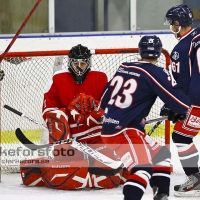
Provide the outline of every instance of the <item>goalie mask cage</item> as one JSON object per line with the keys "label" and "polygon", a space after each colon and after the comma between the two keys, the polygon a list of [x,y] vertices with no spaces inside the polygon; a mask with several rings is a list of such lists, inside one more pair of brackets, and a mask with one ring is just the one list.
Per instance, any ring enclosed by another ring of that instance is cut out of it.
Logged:
{"label": "goalie mask cage", "polygon": [[[19,127],[32,142],[39,144],[48,142],[48,131],[44,131],[42,127],[27,120],[7,110],[2,107],[6,104],[42,123],[44,123],[42,116],[43,92],[46,84],[51,78],[54,72],[60,69],[68,67],[68,59],[67,55],[70,50],[63,50],[59,51],[48,51],[26,52],[13,52],[7,53],[6,58],[2,61],[1,66],[5,73],[4,79],[1,83],[1,120],[0,129],[1,171],[4,173],[12,173],[19,172],[19,165],[21,160],[39,157],[49,156],[49,152],[42,151],[42,152],[32,151],[23,146],[17,139],[15,135],[15,129]],[[121,48],[119,49],[97,49],[91,50],[92,56],[92,69],[105,72],[110,80],[121,63],[124,62],[136,61],[141,58],[138,53],[138,48]],[[170,123],[166,120],[153,132],[152,137],[161,144],[169,144],[170,138]],[[164,103],[157,99],[147,119],[147,120],[157,118],[159,117],[160,109]],[[167,68],[170,63],[169,53],[164,48],[157,64],[160,67]],[[152,128],[154,124],[150,124],[145,127],[147,133]],[[47,137],[46,141],[43,140]]]}

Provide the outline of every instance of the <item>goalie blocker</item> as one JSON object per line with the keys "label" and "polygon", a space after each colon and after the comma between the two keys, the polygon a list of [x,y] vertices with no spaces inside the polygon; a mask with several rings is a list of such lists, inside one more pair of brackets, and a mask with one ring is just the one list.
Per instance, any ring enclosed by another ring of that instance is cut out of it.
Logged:
{"label": "goalie blocker", "polygon": [[[45,158],[41,158],[29,160],[25,160],[21,162],[20,167],[21,177],[24,185],[29,186],[44,186],[55,189],[69,190],[73,189],[86,188],[112,188],[116,187],[120,184],[123,184],[126,179],[129,173],[125,171],[122,176],[122,169],[116,174],[111,176],[97,175],[91,173],[90,168],[94,169],[96,167],[101,168],[110,170],[110,168],[101,163],[96,160],[89,158],[82,153],[67,144],[55,146],[53,151],[54,159]],[[55,142],[55,141],[68,139],[70,136],[70,129],[68,123],[68,117],[66,114],[66,109],[62,109],[48,112],[47,115],[47,125],[49,129],[49,142]],[[100,137],[96,137],[92,140],[90,139],[87,145],[97,150],[103,154],[115,160],[114,152],[107,148],[102,142]]]}

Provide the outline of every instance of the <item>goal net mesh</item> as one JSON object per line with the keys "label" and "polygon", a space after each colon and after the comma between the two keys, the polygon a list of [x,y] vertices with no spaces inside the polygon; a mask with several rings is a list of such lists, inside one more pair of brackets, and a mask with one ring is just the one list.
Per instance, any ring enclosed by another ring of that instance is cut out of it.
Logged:
{"label": "goal net mesh", "polygon": [[[44,124],[42,114],[43,92],[46,84],[51,78],[54,72],[60,69],[67,68],[68,66],[68,57],[67,59],[68,50],[62,51],[23,52],[12,52],[7,54],[5,59],[2,61],[1,66],[5,73],[5,77],[0,86],[1,97],[1,104],[0,145],[1,169],[3,173],[12,173],[19,172],[19,165],[21,160],[39,157],[48,156],[44,152],[32,151],[28,149],[19,142],[15,135],[15,129],[19,127],[32,142],[39,144],[48,142],[48,131],[43,129],[43,127],[33,123],[24,118],[17,115],[4,108],[5,104]],[[92,69],[105,72],[110,80],[119,66],[119,64],[123,62],[136,61],[140,59],[137,48],[130,49],[100,49],[92,50],[93,54],[92,59]],[[164,121],[152,134],[152,137],[161,144],[169,143],[169,133],[166,132],[167,127]],[[161,100],[157,99],[147,119],[152,119],[160,117],[159,115],[160,109],[163,104]],[[167,51],[163,49],[163,52],[157,64],[159,67],[166,68],[169,64],[169,55]],[[146,125],[146,132],[148,133],[152,128],[154,124]]]}

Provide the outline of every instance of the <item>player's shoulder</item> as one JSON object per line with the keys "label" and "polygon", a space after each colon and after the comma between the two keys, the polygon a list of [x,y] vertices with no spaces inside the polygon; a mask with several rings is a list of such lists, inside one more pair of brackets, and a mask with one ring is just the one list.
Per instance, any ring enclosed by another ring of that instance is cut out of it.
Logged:
{"label": "player's shoulder", "polygon": [[195,28],[197,29],[193,29],[190,34],[193,38],[194,39],[198,37],[199,37],[200,33],[200,28]]}
{"label": "player's shoulder", "polygon": [[195,30],[191,33],[192,37],[192,44],[194,48],[198,46],[199,48],[200,44],[200,28],[195,28],[197,29],[193,29]]}
{"label": "player's shoulder", "polygon": [[92,70],[88,73],[93,76],[99,76],[97,77],[102,76],[107,76],[106,73],[100,71],[94,70]]}
{"label": "player's shoulder", "polygon": [[67,69],[69,68],[65,68],[57,71],[53,74],[53,78],[58,78],[62,76],[70,75],[72,73]]}
{"label": "player's shoulder", "polygon": [[161,68],[149,62],[143,61],[139,61],[135,62],[125,62],[121,64],[121,67],[126,68],[131,70],[131,69],[135,70],[133,69],[137,70],[144,71],[161,70],[159,69]]}
{"label": "player's shoulder", "polygon": [[136,73],[140,75],[137,77],[140,77],[153,78],[159,76],[163,76],[163,68],[160,67],[153,64],[149,62],[141,61],[137,61],[139,62],[126,62],[121,65],[118,70],[118,73],[130,74],[131,75]]}

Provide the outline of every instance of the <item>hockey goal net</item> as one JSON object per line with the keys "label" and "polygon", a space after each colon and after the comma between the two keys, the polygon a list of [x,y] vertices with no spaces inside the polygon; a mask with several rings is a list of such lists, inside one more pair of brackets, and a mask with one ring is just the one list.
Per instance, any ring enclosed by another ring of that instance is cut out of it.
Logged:
{"label": "hockey goal net", "polygon": [[[63,50],[61,51],[22,52],[11,52],[7,54],[5,59],[2,61],[1,66],[5,73],[5,77],[1,84],[1,116],[0,144],[1,156],[1,169],[3,173],[14,173],[19,171],[19,165],[21,160],[39,157],[47,156],[44,151],[42,152],[34,152],[24,147],[18,140],[15,135],[15,129],[20,128],[33,143],[46,143],[43,138],[47,138],[48,134],[42,127],[19,116],[7,110],[3,106],[6,104],[42,123],[44,123],[41,112],[44,88],[48,80],[50,80],[54,72],[60,69],[68,67],[68,59],[66,55],[68,54],[69,50]],[[109,79],[113,76],[120,63],[127,61],[136,61],[140,59],[137,48],[128,48],[124,49],[95,49],[90,51],[93,53],[92,60],[92,69],[105,72]],[[152,137],[161,144],[169,144],[169,121],[163,121],[156,130],[152,133]],[[158,115],[163,104],[158,98],[155,104],[151,110],[150,114],[146,120],[161,117]],[[163,68],[167,68],[170,60],[168,52],[164,49],[157,65]],[[152,128],[154,124],[146,125],[146,132],[148,133]]]}

